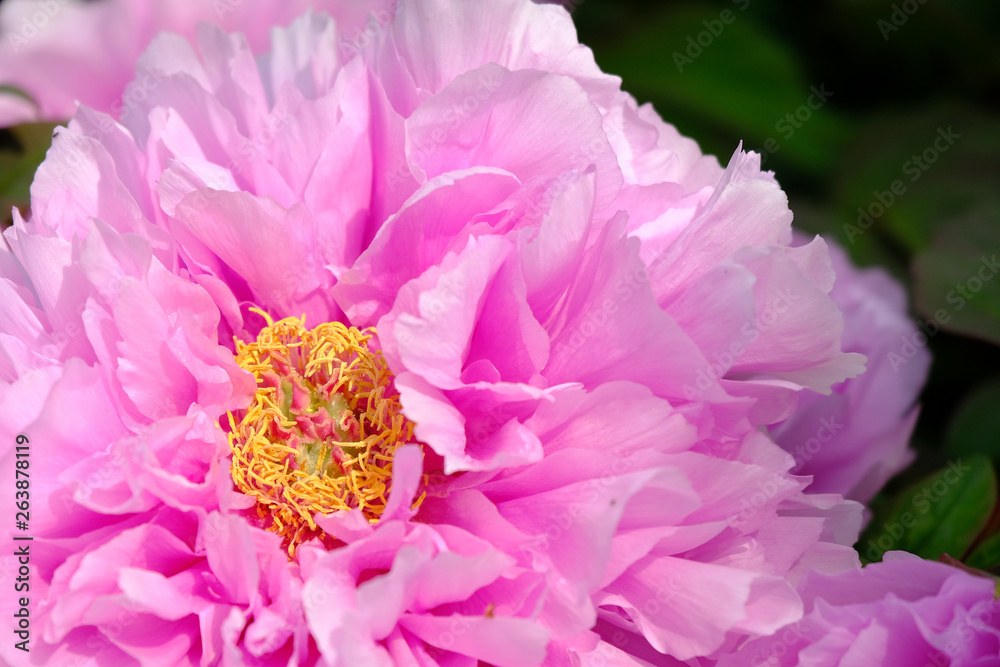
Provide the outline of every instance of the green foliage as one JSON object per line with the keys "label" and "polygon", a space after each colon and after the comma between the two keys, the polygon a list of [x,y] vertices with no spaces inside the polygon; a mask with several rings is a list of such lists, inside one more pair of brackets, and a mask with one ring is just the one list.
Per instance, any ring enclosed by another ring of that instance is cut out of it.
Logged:
{"label": "green foliage", "polygon": [[865,562],[879,561],[887,550],[904,550],[935,561],[944,553],[959,558],[965,554],[986,526],[996,504],[997,484],[992,464],[982,456],[970,459],[956,459],[937,472],[903,489],[876,508],[872,519],[856,547]]}
{"label": "green foliage", "polygon": [[949,456],[971,456],[977,454],[987,454],[995,461],[1000,461],[1000,391],[1000,378],[976,389],[962,404],[949,426],[946,438],[946,450]]}
{"label": "green foliage", "polygon": [[32,123],[4,130],[7,139],[0,144],[0,220],[9,225],[11,218],[10,211],[13,206],[19,207],[23,214],[27,212],[29,201],[29,189],[38,165],[42,162],[51,143],[52,134],[56,125],[51,123]]}
{"label": "green foliage", "polygon": [[1000,344],[1000,204],[986,204],[979,210],[955,219],[943,219],[932,243],[915,258],[913,265],[915,280],[915,297],[919,311],[927,318],[933,318],[945,328],[958,333],[978,337]]}
{"label": "green foliage", "polygon": [[995,533],[990,537],[983,541],[971,554],[966,560],[966,564],[973,568],[984,570],[997,567],[1000,563],[1000,533]]}
{"label": "green foliage", "polygon": [[[747,148],[756,150],[768,157],[782,153],[789,163],[814,174],[830,169],[836,157],[836,149],[847,137],[848,123],[835,109],[822,110],[829,100],[835,99],[836,91],[822,88],[824,81],[807,79],[794,52],[766,32],[752,12],[735,3],[712,12],[703,4],[670,4],[647,13],[620,42],[598,52],[599,64],[607,71],[623,76],[624,88],[642,101],[651,100],[664,117],[683,127],[704,128],[709,132],[701,137],[711,151],[717,144],[720,157],[724,162],[736,146],[730,136],[744,140]],[[711,129],[722,129],[727,135],[724,145],[712,136]]]}

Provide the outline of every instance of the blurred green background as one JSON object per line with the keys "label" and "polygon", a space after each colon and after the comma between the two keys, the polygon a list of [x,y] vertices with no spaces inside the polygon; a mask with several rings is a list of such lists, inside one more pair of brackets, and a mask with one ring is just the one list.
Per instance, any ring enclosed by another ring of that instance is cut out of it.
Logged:
{"label": "blurred green background", "polygon": [[760,152],[788,194],[798,227],[842,244],[860,265],[882,265],[908,287],[913,317],[932,321],[936,312],[947,308],[951,320],[928,342],[934,359],[914,440],[919,458],[873,502],[874,518],[858,546],[864,560],[882,557],[877,538],[888,534],[922,488],[942,488],[950,461],[972,467],[931,510],[913,519],[924,523],[884,543],[936,559],[943,551],[986,569],[1000,564],[1000,514],[997,510],[995,467],[1000,454],[1000,277],[985,281],[960,310],[947,299],[958,283],[966,283],[995,252],[1000,260],[1000,3],[974,0],[914,0],[890,2],[865,0],[660,2],[649,0],[568,0],[582,41],[591,47],[601,68],[623,77],[623,87],[643,102],[652,102],[662,116],[725,164],[741,139],[746,148]]}

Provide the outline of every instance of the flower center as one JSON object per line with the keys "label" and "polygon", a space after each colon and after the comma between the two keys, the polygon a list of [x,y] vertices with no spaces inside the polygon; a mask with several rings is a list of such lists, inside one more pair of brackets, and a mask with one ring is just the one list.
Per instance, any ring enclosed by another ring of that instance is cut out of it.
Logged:
{"label": "flower center", "polygon": [[[397,445],[412,442],[414,424],[405,418],[382,352],[368,349],[375,329],[361,330],[332,321],[307,331],[303,320],[292,317],[275,322],[266,314],[254,308],[268,323],[252,344],[236,340],[236,362],[255,376],[257,388],[250,407],[229,414],[229,440],[233,455],[231,473],[237,489],[256,499],[256,512],[268,529],[282,536],[291,558],[299,544],[315,537],[327,537],[314,521],[314,513],[325,515],[341,510],[359,509],[370,522],[376,523],[384,510],[391,485],[393,453]],[[414,507],[424,500],[421,494]]]}

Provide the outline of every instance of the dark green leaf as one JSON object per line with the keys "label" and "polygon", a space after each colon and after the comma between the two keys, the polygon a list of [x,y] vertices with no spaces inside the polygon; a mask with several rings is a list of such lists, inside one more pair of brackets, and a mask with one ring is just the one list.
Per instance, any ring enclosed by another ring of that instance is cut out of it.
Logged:
{"label": "dark green leaf", "polygon": [[887,550],[904,550],[929,559],[936,559],[945,553],[958,557],[965,554],[988,521],[996,502],[996,478],[990,461],[981,457],[954,460],[945,468],[919,481],[897,494],[877,509],[873,518],[857,545],[858,551],[865,562],[879,561]]}
{"label": "dark green leaf", "polygon": [[918,309],[927,318],[932,319],[946,329],[1000,344],[1000,238],[1000,203],[994,203],[952,221],[938,232],[932,245],[914,259],[915,298]]}
{"label": "dark green leaf", "polygon": [[986,569],[991,568],[1000,564],[1000,533],[996,533],[979,544],[979,545],[966,560],[966,564],[971,567],[979,569]]}
{"label": "dark green leaf", "polygon": [[950,423],[946,439],[946,450],[951,457],[970,456],[978,454],[988,455],[1000,461],[1000,412],[997,408],[1000,404],[1000,380],[996,380],[979,388],[965,399]]}
{"label": "dark green leaf", "polygon": [[855,258],[864,261],[863,254],[875,237],[883,236],[909,251],[918,251],[928,246],[935,234],[955,218],[964,215],[978,202],[994,197],[1000,172],[1000,122],[952,106],[918,110],[904,115],[896,113],[869,121],[845,150],[836,187],[837,209],[845,218],[839,239],[848,246]]}
{"label": "dark green leaf", "polygon": [[[724,164],[741,139],[746,147],[816,173],[828,167],[846,137],[847,123],[826,101],[836,98],[837,90],[821,91],[824,81],[806,79],[793,52],[760,27],[753,11],[740,9],[742,2],[720,6],[673,4],[645,13],[642,21],[631,29],[626,39],[602,47],[598,61],[602,68],[623,77],[624,87],[641,101],[652,101],[661,115],[695,136],[729,135],[725,145],[706,145]],[[777,149],[769,154],[765,146]]]}
{"label": "dark green leaf", "polygon": [[53,130],[57,125],[50,123],[32,123],[14,127],[3,131],[9,133],[6,141],[0,147],[0,218],[6,226],[11,221],[10,212],[13,206],[21,207],[22,213],[26,212],[29,201],[29,189],[38,165],[42,162],[51,143]]}

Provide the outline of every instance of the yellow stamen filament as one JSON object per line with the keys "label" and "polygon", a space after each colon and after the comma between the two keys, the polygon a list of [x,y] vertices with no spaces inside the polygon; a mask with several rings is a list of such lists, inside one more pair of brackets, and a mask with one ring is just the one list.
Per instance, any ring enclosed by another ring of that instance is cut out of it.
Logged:
{"label": "yellow stamen filament", "polygon": [[[292,558],[298,545],[309,539],[326,536],[313,519],[315,514],[327,515],[340,510],[359,509],[370,522],[376,523],[384,511],[391,485],[393,452],[398,445],[413,442],[414,425],[402,413],[398,395],[392,389],[392,376],[381,353],[369,351],[368,344],[375,332],[371,329],[363,331],[337,322],[326,323],[308,331],[302,318],[288,318],[275,322],[267,314],[255,309],[268,321],[254,343],[236,342],[236,362],[255,376],[258,386],[251,406],[229,416],[229,441],[233,456],[231,470],[234,483],[240,491],[256,499],[256,512],[261,519],[271,520],[267,528],[281,535]],[[418,507],[425,496],[422,492],[412,507]]]}

